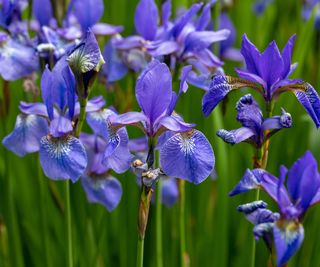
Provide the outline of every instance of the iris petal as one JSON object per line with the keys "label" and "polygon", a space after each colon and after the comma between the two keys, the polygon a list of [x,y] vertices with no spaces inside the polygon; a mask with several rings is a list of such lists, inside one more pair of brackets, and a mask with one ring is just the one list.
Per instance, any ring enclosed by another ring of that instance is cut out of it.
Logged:
{"label": "iris petal", "polygon": [[26,154],[38,151],[40,147],[40,139],[48,133],[48,122],[44,118],[34,115],[29,115],[19,114],[16,120],[15,127],[12,133],[7,136],[3,139],[2,143],[7,149],[12,151],[17,155],[22,157]]}
{"label": "iris petal", "polygon": [[163,179],[161,185],[161,200],[164,205],[168,207],[170,207],[174,205],[177,202],[179,194],[177,183],[176,179],[172,178],[166,178],[168,179]]}
{"label": "iris petal", "polygon": [[112,176],[108,176],[104,178],[98,177],[92,177],[84,175],[81,180],[89,202],[94,203],[99,203],[105,206],[110,213],[114,208],[116,208],[119,203],[121,199],[122,193],[122,188],[120,182]]}
{"label": "iris petal", "polygon": [[302,225],[292,221],[290,222],[284,222],[284,226],[279,226],[279,223],[275,224],[273,231],[275,245],[276,249],[277,259],[277,266],[283,266],[297,251],[300,247],[303,241],[304,237],[304,229]]}
{"label": "iris petal", "polygon": [[197,130],[193,130],[186,133],[178,133],[174,135],[165,142],[161,148],[160,153],[160,162],[164,172],[168,176],[181,178],[193,183],[198,184],[205,180],[210,174],[214,168],[215,158],[211,145],[203,134]]}
{"label": "iris petal", "polygon": [[51,136],[44,136],[40,142],[40,162],[42,166],[44,172],[46,176],[54,180],[63,180],[70,179],[75,183],[83,173],[87,165],[87,156],[84,148],[81,142],[76,138],[72,136],[66,136],[58,138],[54,138]]}

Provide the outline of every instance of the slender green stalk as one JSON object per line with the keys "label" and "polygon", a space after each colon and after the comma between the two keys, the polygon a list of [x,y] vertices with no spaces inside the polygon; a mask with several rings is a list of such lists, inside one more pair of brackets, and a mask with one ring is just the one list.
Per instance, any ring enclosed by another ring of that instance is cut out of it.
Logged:
{"label": "slender green stalk", "polygon": [[66,214],[67,234],[67,266],[69,267],[73,267],[73,248],[72,237],[71,218],[70,191],[70,184],[69,186],[70,181],[68,180],[66,181],[65,182],[65,186],[66,206]]}
{"label": "slender green stalk", "polygon": [[51,265],[49,250],[48,239],[47,233],[48,233],[47,229],[46,208],[46,204],[45,197],[46,199],[45,190],[45,186],[46,186],[41,167],[39,158],[36,158],[37,161],[38,179],[39,186],[40,200],[39,202],[40,206],[41,226],[42,230],[42,240],[44,252],[45,260],[45,266],[50,267]]}
{"label": "slender green stalk", "polygon": [[186,267],[190,265],[189,259],[188,255],[186,251],[186,245],[185,226],[185,181],[183,180],[179,180],[179,195],[180,199],[179,204],[179,220],[180,240],[180,257],[181,265],[182,267]]}
{"label": "slender green stalk", "polygon": [[138,237],[137,250],[137,262],[136,266],[139,267],[143,267],[143,263],[144,251],[144,238],[142,238]]}
{"label": "slender green stalk", "polygon": [[[159,180],[157,185],[156,198],[156,257],[157,267],[162,267],[163,265],[163,250],[162,243],[163,245],[162,236],[162,213],[161,194],[161,180]],[[156,151],[156,157],[155,168],[159,168],[159,151]]]}
{"label": "slender green stalk", "polygon": [[76,134],[75,132],[76,137],[79,137],[85,120],[86,112],[86,107],[88,99],[86,98],[81,98],[79,99],[80,105],[80,113],[76,130]]}

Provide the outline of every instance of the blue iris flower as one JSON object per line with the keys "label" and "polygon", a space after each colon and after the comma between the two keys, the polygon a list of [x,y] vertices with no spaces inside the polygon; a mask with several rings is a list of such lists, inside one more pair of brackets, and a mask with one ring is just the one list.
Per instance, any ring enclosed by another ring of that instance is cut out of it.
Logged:
{"label": "blue iris flower", "polygon": [[[277,266],[282,266],[295,254],[302,244],[304,237],[304,230],[302,221],[308,209],[312,206],[320,202],[320,175],[318,171],[318,166],[317,161],[314,157],[311,152],[307,151],[303,156],[294,163],[289,170],[284,166],[280,166],[280,173],[278,178],[262,169],[247,170],[240,182],[235,187],[230,193],[231,196],[254,189],[261,188],[278,204],[280,217],[276,219],[269,229],[273,235],[277,256]],[[262,231],[263,226],[256,227]]]}

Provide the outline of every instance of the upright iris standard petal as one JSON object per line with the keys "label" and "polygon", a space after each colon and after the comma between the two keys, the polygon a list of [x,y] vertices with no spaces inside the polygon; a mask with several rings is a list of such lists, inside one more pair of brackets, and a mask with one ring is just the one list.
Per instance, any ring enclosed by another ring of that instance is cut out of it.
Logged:
{"label": "upright iris standard petal", "polygon": [[273,229],[274,240],[276,249],[277,259],[277,266],[281,267],[295,254],[300,247],[303,241],[304,237],[304,229],[302,225],[295,221],[283,222],[283,225],[280,220],[278,223],[276,223]]}
{"label": "upright iris standard petal", "polygon": [[246,69],[250,72],[256,74],[258,74],[260,70],[259,61],[261,57],[260,53],[253,43],[251,42],[250,41],[244,33],[242,40],[241,48],[241,52],[245,60],[246,65]]}
{"label": "upright iris standard petal", "polygon": [[49,133],[54,137],[61,137],[68,133],[72,132],[73,130],[73,128],[71,120],[63,116],[58,116],[58,117],[53,119],[50,123],[50,125],[49,129],[50,129]]}
{"label": "upright iris standard petal", "polygon": [[120,183],[118,180],[111,176],[102,177],[98,176],[98,177],[84,175],[81,180],[89,202],[94,203],[99,203],[105,206],[110,213],[114,208],[116,208],[119,203],[121,199],[122,193],[122,188]]}
{"label": "upright iris standard petal", "polygon": [[319,96],[317,92],[311,85],[307,83],[305,91],[298,90],[294,92],[298,100],[302,105],[308,113],[316,125],[317,129],[318,128],[320,127],[320,100]]}
{"label": "upright iris standard petal", "polygon": [[154,40],[155,37],[157,32],[158,14],[158,10],[154,0],[140,0],[135,11],[134,21],[135,23],[135,27],[137,31],[141,36],[147,40]]}
{"label": "upright iris standard petal", "polygon": [[169,106],[171,101],[172,91],[172,80],[170,71],[166,64],[162,63],[158,61],[154,60],[149,64],[145,70],[139,77],[137,81],[136,88],[136,97],[139,104],[143,112],[148,118],[151,125],[154,123],[157,118],[164,113]]}
{"label": "upright iris standard petal", "polygon": [[58,138],[55,138],[49,135],[43,137],[40,142],[40,162],[42,166],[44,172],[46,176],[54,180],[63,180],[70,179],[74,182],[76,182],[84,172],[87,165],[87,158],[85,150],[82,144],[78,139],[74,137],[69,135]]}
{"label": "upright iris standard petal", "polygon": [[32,115],[19,114],[16,120],[15,127],[12,133],[7,136],[3,139],[2,143],[7,149],[12,151],[17,155],[21,157],[28,153],[37,152],[40,147],[40,139],[48,133],[48,123],[45,118],[40,117],[36,115],[30,114]]}
{"label": "upright iris standard petal", "polygon": [[291,62],[292,52],[295,40],[296,39],[296,35],[295,34],[291,37],[290,38],[285,46],[282,51],[282,57],[284,65],[282,76],[287,78],[291,71]]}
{"label": "upright iris standard petal", "polygon": [[53,12],[51,2],[50,0],[33,0],[32,3],[32,9],[33,15],[38,21],[41,27],[42,26],[48,26],[50,22],[50,21],[53,17]]}
{"label": "upright iris standard petal", "polygon": [[103,0],[73,0],[74,13],[77,19],[80,24],[83,31],[84,32],[86,31],[95,24],[99,21],[103,14],[104,8]]}
{"label": "upright iris standard petal", "polygon": [[178,133],[174,135],[163,144],[160,151],[160,162],[164,172],[168,176],[181,178],[193,183],[198,184],[205,180],[210,174],[214,168],[215,158],[211,145],[203,134],[199,131],[195,130],[184,133]]}

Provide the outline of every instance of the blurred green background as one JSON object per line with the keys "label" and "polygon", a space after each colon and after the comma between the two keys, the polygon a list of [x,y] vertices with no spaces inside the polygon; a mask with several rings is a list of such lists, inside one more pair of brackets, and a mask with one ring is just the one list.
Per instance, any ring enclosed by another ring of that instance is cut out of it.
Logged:
{"label": "blurred green background", "polygon": [[[212,144],[216,157],[217,181],[209,179],[197,186],[186,184],[186,216],[187,250],[189,254],[191,266],[248,266],[251,253],[252,235],[252,226],[236,209],[237,205],[254,200],[254,192],[230,198],[227,194],[242,176],[246,168],[252,168],[253,149],[247,144],[231,146],[224,143],[214,135],[218,128],[232,129],[239,126],[235,119],[235,103],[244,92],[236,92],[231,94],[228,100],[226,112],[222,117],[220,107],[207,118],[202,115],[201,106],[202,90],[191,87],[186,95],[182,96],[177,111],[183,114],[187,121],[196,123],[198,129],[204,132]],[[7,151],[1,145],[0,176],[0,266],[15,267],[65,266],[67,254],[65,215],[65,196],[62,182],[54,182],[44,177],[38,166],[38,155],[34,154],[21,158]],[[88,203],[80,182],[71,185],[72,231],[74,249],[74,266],[135,266],[136,257],[137,219],[139,188],[132,173],[122,175],[115,175],[121,182],[123,189],[123,196],[120,204],[113,213],[108,213],[102,205]],[[230,15],[237,31],[236,47],[240,47],[241,37],[244,32],[260,49],[264,49],[271,40],[275,39],[281,49],[292,34],[297,33],[297,37],[292,61],[300,63],[293,75],[311,83],[316,88],[320,88],[320,45],[312,19],[306,22],[301,17],[302,1],[276,0],[266,10],[260,17],[252,13],[252,0],[235,0],[233,4],[224,10]],[[289,166],[309,148],[319,160],[320,137],[313,123],[293,95],[287,93],[282,95],[275,108],[276,115],[282,106],[292,114],[294,124],[292,129],[284,130],[272,138],[267,169],[277,176],[280,163]],[[320,207],[310,209],[305,219],[305,240],[300,250],[290,262],[288,266],[320,266]],[[179,245],[178,208],[176,204],[171,209],[163,208],[163,232],[164,266],[179,266]],[[106,0],[103,22],[125,26],[124,36],[134,33],[133,17],[137,0]],[[9,116],[1,119],[1,139],[13,129],[19,101],[24,100],[31,101],[32,97],[23,91],[21,82],[10,83],[11,98]],[[155,211],[151,208],[145,243],[145,266],[155,266]],[[96,83],[94,93],[105,95],[108,106],[116,102],[121,111],[125,103],[117,103],[117,94],[106,90],[103,85]],[[267,266],[268,254],[263,242],[257,242],[256,266]],[[117,89],[126,94],[134,89],[130,76],[120,82]],[[173,0],[173,8],[181,6],[188,7],[194,1],[182,0]],[[234,74],[235,63],[225,62],[225,73]],[[272,200],[262,193],[262,198],[268,202],[270,210],[278,210]],[[102,49],[107,39],[99,39]],[[132,106],[136,107],[135,99]],[[137,132],[131,132],[132,137]]]}

